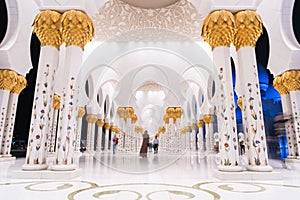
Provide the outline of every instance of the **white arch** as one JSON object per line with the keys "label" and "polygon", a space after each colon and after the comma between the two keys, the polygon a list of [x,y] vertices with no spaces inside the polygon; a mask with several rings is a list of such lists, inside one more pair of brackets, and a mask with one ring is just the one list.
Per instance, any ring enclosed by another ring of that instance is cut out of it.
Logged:
{"label": "white arch", "polygon": [[292,16],[293,10],[294,0],[278,0],[271,3],[267,1],[263,1],[259,7],[257,11],[261,16],[265,27],[268,32],[270,44],[270,48],[268,68],[274,76],[280,75],[284,72],[289,69],[299,69],[300,61],[300,46],[296,40],[293,32],[292,23]]}
{"label": "white arch", "polygon": [[8,23],[6,35],[0,45],[0,68],[7,69],[11,69],[24,76],[27,74],[32,67],[30,52],[30,45],[32,33],[32,24],[35,17],[39,11],[36,5],[33,1],[15,0],[5,0],[7,6],[8,16]]}

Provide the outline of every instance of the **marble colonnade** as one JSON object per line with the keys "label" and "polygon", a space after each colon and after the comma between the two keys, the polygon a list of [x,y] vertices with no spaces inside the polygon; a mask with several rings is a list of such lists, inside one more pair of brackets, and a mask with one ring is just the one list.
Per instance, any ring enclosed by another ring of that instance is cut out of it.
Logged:
{"label": "marble colonnade", "polygon": [[[59,110],[60,114],[58,124],[55,161],[51,169],[54,170],[71,170],[75,169],[74,158],[77,136],[77,102],[75,90],[75,83],[82,59],[82,54],[85,44],[92,40],[94,32],[92,20],[82,11],[74,10],[67,11],[62,14],[58,12],[50,10],[44,10],[37,15],[34,21],[34,31],[41,42],[41,49],[38,72],[34,100],[34,105],[31,119],[31,123],[25,164],[22,167],[23,170],[36,170],[47,169],[46,156],[47,139],[49,134],[52,120],[51,114],[53,109],[51,103],[54,97],[53,85],[55,72],[58,66],[58,60],[63,58],[64,62],[63,71],[67,78],[61,95],[61,102]],[[65,57],[59,59],[59,51],[62,43],[66,44]]]}

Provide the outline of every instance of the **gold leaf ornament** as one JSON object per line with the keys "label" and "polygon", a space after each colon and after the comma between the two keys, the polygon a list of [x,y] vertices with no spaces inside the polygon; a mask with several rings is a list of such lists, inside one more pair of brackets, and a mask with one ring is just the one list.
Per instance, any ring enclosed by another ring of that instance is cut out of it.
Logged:
{"label": "gold leaf ornament", "polygon": [[283,77],[281,76],[277,76],[273,81],[274,88],[281,94],[279,95],[284,95],[289,93],[288,89],[287,89],[283,83]]}
{"label": "gold leaf ornament", "polygon": [[61,14],[55,11],[49,10],[44,10],[46,11],[41,11],[35,18],[33,24],[33,31],[37,36],[41,42],[41,46],[52,46],[58,49],[58,51],[62,43],[61,35],[60,30],[61,25],[60,20]]}
{"label": "gold leaf ornament", "polygon": [[285,87],[286,87],[289,92],[294,91],[300,90],[300,70],[290,70],[286,72],[282,75],[282,82]]}
{"label": "gold leaf ornament", "polygon": [[27,85],[27,81],[25,77],[21,75],[18,75],[17,78],[17,82],[14,86],[11,91],[11,93],[16,94],[20,94]]}
{"label": "gold leaf ornament", "polygon": [[207,43],[211,46],[212,50],[217,47],[221,46],[225,46],[230,47],[230,44],[233,42],[235,33],[235,28],[234,26],[235,22],[234,15],[230,12],[225,10],[221,10],[219,11],[215,11],[208,15],[204,21],[203,23],[202,30],[202,36]]}
{"label": "gold leaf ornament", "polygon": [[75,10],[71,10],[64,13],[61,18],[61,28],[62,38],[63,42],[65,42],[67,47],[70,46],[77,46],[84,50],[84,45],[85,47],[86,43],[92,40],[94,35],[94,26],[92,21],[90,17],[85,13],[81,11]]}
{"label": "gold leaf ornament", "polygon": [[54,94],[54,97],[52,106],[54,110],[58,110],[60,107],[60,96],[56,94]]}
{"label": "gold leaf ornament", "polygon": [[11,91],[18,82],[18,75],[15,71],[3,69],[1,69],[0,72],[0,90],[6,90]]}
{"label": "gold leaf ornament", "polygon": [[263,25],[261,17],[254,11],[250,10],[245,10],[247,11],[242,11],[238,12],[235,16],[235,23],[236,31],[234,39],[234,45],[236,46],[236,50],[239,50],[240,48],[248,46],[255,47],[257,41],[261,35],[263,31]]}

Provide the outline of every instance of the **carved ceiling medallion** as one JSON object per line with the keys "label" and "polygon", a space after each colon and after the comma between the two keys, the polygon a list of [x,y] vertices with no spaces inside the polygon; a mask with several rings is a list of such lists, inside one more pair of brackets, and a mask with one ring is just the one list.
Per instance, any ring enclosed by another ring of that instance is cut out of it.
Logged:
{"label": "carved ceiling medallion", "polygon": [[[202,40],[200,34],[202,22],[201,17],[194,6],[186,0],[181,0],[167,7],[158,9],[145,9],[134,7],[119,0],[112,0],[107,2],[99,9],[99,13],[93,18],[95,26],[95,39],[98,40],[103,41],[114,38],[116,40],[124,41],[134,39],[136,40],[136,36],[142,34],[143,37],[140,37],[139,41],[149,40],[148,34],[152,40],[153,34],[155,31],[156,38],[168,39],[164,36],[163,38],[158,34],[163,34],[167,32],[173,34],[168,34],[169,36],[174,35],[180,35],[190,40]],[[121,36],[129,32],[125,38]]]}

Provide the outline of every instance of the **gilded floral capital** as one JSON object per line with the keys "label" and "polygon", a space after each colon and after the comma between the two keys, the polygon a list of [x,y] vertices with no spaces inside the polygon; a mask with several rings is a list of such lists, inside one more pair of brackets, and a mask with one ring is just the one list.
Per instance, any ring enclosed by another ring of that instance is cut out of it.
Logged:
{"label": "gilded floral capital", "polygon": [[165,123],[165,124],[169,124],[169,118],[167,114],[165,116],[164,114],[164,119],[163,119]]}
{"label": "gilded floral capital", "polygon": [[17,80],[17,81],[16,85],[12,88],[11,93],[16,94],[20,94],[27,85],[27,81],[25,77],[21,75],[18,75]]}
{"label": "gilded floral capital", "polygon": [[116,127],[118,126],[111,126],[111,131],[115,133],[116,133],[118,128]]}
{"label": "gilded floral capital", "polygon": [[39,39],[41,43],[41,46],[52,46],[58,49],[58,51],[62,43],[60,28],[61,28],[61,24],[60,20],[61,18],[61,14],[55,11],[49,10],[44,10],[46,11],[41,11],[35,18],[33,23],[34,29],[33,27],[33,32],[36,34]]}
{"label": "gilded floral capital", "polygon": [[257,41],[261,35],[263,31],[263,25],[261,17],[254,11],[250,10],[245,10],[247,11],[242,11],[238,12],[235,16],[235,21],[236,33],[234,39],[234,44],[237,50],[241,49],[240,48],[248,46],[255,47]]}
{"label": "gilded floral capital", "polygon": [[204,124],[204,121],[202,120],[198,120],[198,124],[197,122],[198,127],[199,127],[203,128]]}
{"label": "gilded floral capital", "polygon": [[138,118],[136,114],[133,114],[131,117],[131,123],[134,124],[135,124]]}
{"label": "gilded floral capital", "polygon": [[77,117],[80,118],[82,118],[86,113],[85,108],[83,107],[78,107],[78,113]]}
{"label": "gilded floral capital", "polygon": [[294,91],[300,90],[300,70],[290,70],[286,72],[282,75],[282,82],[285,87],[286,87],[289,92]]}
{"label": "gilded floral capital", "polygon": [[61,99],[59,95],[55,94],[54,93],[53,105],[52,106],[54,110],[59,110],[60,106],[60,101]]}
{"label": "gilded floral capital", "polygon": [[71,10],[64,13],[61,18],[61,25],[62,41],[66,43],[66,46],[77,46],[84,50],[84,45],[85,47],[86,43],[92,40],[94,35],[94,27],[93,22],[89,16],[85,13],[81,11],[75,10]]}
{"label": "gilded floral capital", "polygon": [[214,116],[210,114],[206,114],[208,115],[204,115],[202,120],[203,120],[205,124],[209,124],[214,122]]}
{"label": "gilded floral capital", "polygon": [[283,77],[281,76],[277,76],[273,81],[274,88],[281,94],[279,95],[284,95],[289,93],[288,89],[287,89],[283,83]]}
{"label": "gilded floral capital", "polygon": [[192,128],[190,129],[194,131],[195,129],[196,131],[196,124],[194,123],[190,126]]}
{"label": "gilded floral capital", "polygon": [[97,115],[93,114],[88,114],[86,117],[86,119],[88,123],[92,123],[92,124],[96,123],[96,122],[98,119]]}
{"label": "gilded floral capital", "polygon": [[243,108],[242,97],[239,97],[237,101],[238,106],[242,111]]}
{"label": "gilded floral capital", "polygon": [[18,75],[15,71],[3,69],[1,69],[0,72],[0,90],[6,90],[11,91],[18,82]]}
{"label": "gilded floral capital", "polygon": [[219,11],[215,11],[208,15],[204,21],[203,23],[202,30],[202,36],[207,43],[211,46],[212,50],[217,47],[223,46],[230,47],[230,44],[233,42],[235,33],[235,22],[234,15],[230,12],[225,10],[221,10]]}
{"label": "gilded floral capital", "polygon": [[109,130],[111,126],[109,123],[105,123],[104,128],[106,129],[104,130]]}
{"label": "gilded floral capital", "polygon": [[100,119],[96,122],[98,122],[98,126],[102,128],[104,124],[104,120]]}

